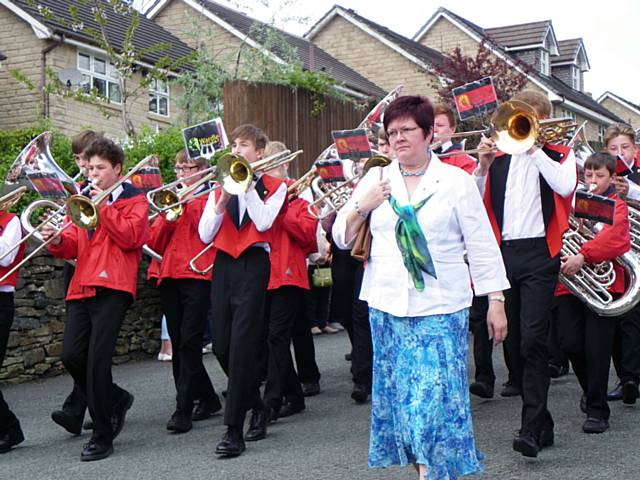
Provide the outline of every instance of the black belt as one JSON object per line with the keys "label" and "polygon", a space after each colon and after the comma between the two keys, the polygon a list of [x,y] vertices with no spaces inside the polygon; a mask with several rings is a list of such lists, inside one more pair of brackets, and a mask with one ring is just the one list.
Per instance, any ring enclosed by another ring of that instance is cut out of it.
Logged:
{"label": "black belt", "polygon": [[536,237],[532,238],[528,238],[507,240],[501,240],[501,246],[512,247],[527,247],[546,246],[547,242],[546,237]]}

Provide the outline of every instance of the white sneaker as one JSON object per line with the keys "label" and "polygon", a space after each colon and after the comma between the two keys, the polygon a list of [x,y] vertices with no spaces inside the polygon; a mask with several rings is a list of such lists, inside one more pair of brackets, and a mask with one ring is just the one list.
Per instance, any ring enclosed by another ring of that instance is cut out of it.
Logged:
{"label": "white sneaker", "polygon": [[166,354],[162,352],[160,352],[157,357],[158,361],[165,362],[172,361],[172,355],[170,354]]}
{"label": "white sneaker", "polygon": [[212,353],[212,343],[210,342],[203,347],[202,352],[203,355],[208,353]]}
{"label": "white sneaker", "polygon": [[331,322],[327,323],[327,325],[332,328],[340,331],[344,330],[344,327],[338,322]]}

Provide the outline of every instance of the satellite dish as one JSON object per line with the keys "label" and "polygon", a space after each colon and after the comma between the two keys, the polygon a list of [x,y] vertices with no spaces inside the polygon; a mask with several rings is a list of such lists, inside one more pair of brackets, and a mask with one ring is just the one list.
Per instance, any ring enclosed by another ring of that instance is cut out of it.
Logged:
{"label": "satellite dish", "polygon": [[78,70],[74,68],[69,68],[61,70],[58,74],[58,78],[62,84],[69,88],[81,85],[83,81],[83,74]]}

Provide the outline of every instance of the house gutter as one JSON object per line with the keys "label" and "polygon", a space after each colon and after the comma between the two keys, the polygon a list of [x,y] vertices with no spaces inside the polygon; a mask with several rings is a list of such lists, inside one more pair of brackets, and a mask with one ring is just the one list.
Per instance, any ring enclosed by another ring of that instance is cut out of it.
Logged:
{"label": "house gutter", "polygon": [[61,40],[54,40],[41,50],[40,75],[40,80],[41,102],[42,108],[40,113],[41,113],[42,118],[48,118],[49,114],[49,96],[46,90],[46,68],[47,54],[49,53],[61,44]]}

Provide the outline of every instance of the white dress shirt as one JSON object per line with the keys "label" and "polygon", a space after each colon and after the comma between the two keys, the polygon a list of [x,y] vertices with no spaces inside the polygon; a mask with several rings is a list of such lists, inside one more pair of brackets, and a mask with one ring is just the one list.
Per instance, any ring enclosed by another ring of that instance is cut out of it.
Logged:
{"label": "white dress shirt", "polygon": [[[549,158],[542,149],[538,149],[531,155],[525,153],[517,155],[512,155],[507,178],[504,205],[502,233],[502,240],[508,240],[545,237],[545,230],[540,192],[540,179],[540,173],[553,191],[565,198],[571,196],[575,189],[577,181],[576,162],[574,152],[570,151],[568,157],[562,164]],[[474,176],[481,194],[484,194],[487,176]]]}
{"label": "white dress shirt", "polygon": [[[256,191],[254,182],[249,190],[238,195],[239,224],[246,212],[258,231],[263,232],[271,228],[283,204],[287,194],[287,187],[285,183],[281,184],[273,195],[263,202]],[[216,205],[215,190],[210,192],[201,218],[198,227],[199,236],[202,242],[207,244],[213,241],[221,226],[224,214],[216,214]],[[255,245],[264,248],[268,253],[270,250],[268,243],[259,243]]]}
{"label": "white dress shirt", "polygon": [[[410,317],[452,313],[470,306],[473,295],[471,284],[472,279],[477,296],[510,288],[501,256],[480,196],[472,178],[461,169],[443,163],[433,154],[429,166],[409,203],[407,190],[396,159],[384,169],[384,177],[390,179],[391,193],[400,205],[415,204],[425,198],[432,196],[417,213],[417,218],[427,241],[437,278],[424,274],[425,287],[423,292],[416,291],[411,277],[405,267],[395,238],[395,228],[398,218],[387,200],[371,213],[371,228],[372,238],[371,255],[365,266],[360,299],[367,301],[371,307],[402,317]],[[353,242],[345,243],[346,219],[364,193],[381,178],[379,168],[372,168],[358,185],[348,203],[338,213],[332,233],[338,248],[349,249]],[[463,260],[466,249],[469,265]]]}
{"label": "white dress shirt", "polygon": [[[0,256],[5,254],[7,252],[21,240],[22,236],[21,226],[19,218],[16,216],[9,221],[4,230],[0,236]],[[19,248],[15,248],[0,261],[0,266],[7,267],[14,262],[19,251]],[[15,287],[11,285],[2,285],[0,288],[0,292],[15,292]]]}

